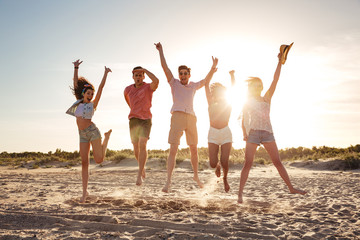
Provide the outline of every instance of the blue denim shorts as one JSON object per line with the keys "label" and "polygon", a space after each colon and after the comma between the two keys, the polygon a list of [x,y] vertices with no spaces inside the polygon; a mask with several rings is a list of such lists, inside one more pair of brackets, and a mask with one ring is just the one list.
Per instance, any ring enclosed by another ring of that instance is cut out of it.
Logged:
{"label": "blue denim shorts", "polygon": [[101,134],[99,130],[93,122],[90,126],[85,129],[79,131],[80,142],[92,142],[92,141],[100,138],[101,140]]}
{"label": "blue denim shorts", "polygon": [[251,129],[248,136],[247,142],[252,143],[258,144],[259,145],[262,143],[271,142],[275,141],[275,139],[273,133],[267,131],[261,130],[255,130]]}

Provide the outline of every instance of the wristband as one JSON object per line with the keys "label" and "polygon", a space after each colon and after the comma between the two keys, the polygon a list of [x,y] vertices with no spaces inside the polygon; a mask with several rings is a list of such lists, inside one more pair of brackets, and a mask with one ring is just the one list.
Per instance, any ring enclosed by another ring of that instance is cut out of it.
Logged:
{"label": "wristband", "polygon": [[79,67],[74,67],[75,69],[79,69]]}

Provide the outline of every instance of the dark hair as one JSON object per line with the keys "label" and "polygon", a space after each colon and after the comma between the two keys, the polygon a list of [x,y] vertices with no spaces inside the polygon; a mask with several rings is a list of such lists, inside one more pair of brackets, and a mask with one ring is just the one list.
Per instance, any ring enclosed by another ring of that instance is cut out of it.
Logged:
{"label": "dark hair", "polygon": [[136,66],[138,67],[134,67],[133,70],[134,71],[138,69],[142,69],[142,67],[140,66]]}
{"label": "dark hair", "polygon": [[144,69],[140,66],[136,66],[138,67],[133,68],[132,72],[134,76],[134,71],[141,69]]}
{"label": "dark hair", "polygon": [[79,77],[78,79],[77,86],[76,88],[71,88],[72,92],[78,100],[83,98],[83,94],[89,89],[95,91],[94,87],[87,79],[83,77]]}
{"label": "dark hair", "polygon": [[180,70],[186,69],[190,74],[191,72],[191,68],[189,68],[185,65],[182,65],[178,67],[178,71],[180,74]]}

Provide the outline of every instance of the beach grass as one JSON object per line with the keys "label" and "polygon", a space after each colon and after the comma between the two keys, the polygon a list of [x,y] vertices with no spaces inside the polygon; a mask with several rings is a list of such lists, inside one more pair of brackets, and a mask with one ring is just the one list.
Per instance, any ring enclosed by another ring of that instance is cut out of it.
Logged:
{"label": "beach grass", "polygon": [[[23,167],[28,168],[38,168],[61,167],[70,168],[81,164],[81,159],[78,151],[71,152],[67,152],[57,148],[55,152],[51,151],[47,153],[37,152],[30,152],[12,153],[4,152],[0,153],[0,166],[11,166],[15,168]],[[349,169],[355,169],[360,168],[360,144],[346,148],[337,148],[324,146],[320,147],[304,148],[304,147],[280,149],[279,152],[282,161],[318,161],[322,159],[335,159],[344,161],[344,170]],[[126,159],[134,159],[133,149],[113,150],[108,149],[105,160],[113,162],[117,164]],[[164,167],[170,150],[153,149],[155,150],[148,150],[148,159],[158,159]],[[271,163],[271,159],[264,148],[260,147],[255,154],[254,164],[266,165]],[[232,148],[229,160],[230,164],[244,163],[244,149],[236,149]],[[204,147],[198,148],[199,164],[202,168],[208,163],[208,149]],[[190,157],[190,152],[188,148],[178,149],[176,160],[177,165]],[[92,156],[92,150],[89,155]]]}

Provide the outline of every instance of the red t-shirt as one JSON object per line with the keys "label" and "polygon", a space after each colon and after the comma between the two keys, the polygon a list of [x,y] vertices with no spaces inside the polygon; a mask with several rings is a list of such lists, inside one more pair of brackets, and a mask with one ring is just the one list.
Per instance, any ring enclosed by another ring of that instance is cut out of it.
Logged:
{"label": "red t-shirt", "polygon": [[133,118],[137,118],[145,120],[150,118],[151,120],[152,116],[150,109],[152,105],[151,103],[152,99],[153,92],[154,92],[151,88],[149,83],[144,82],[142,86],[138,88],[135,87],[135,84],[130,85],[124,89],[124,95],[128,98],[130,106],[130,113],[128,117],[129,119]]}

